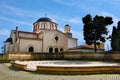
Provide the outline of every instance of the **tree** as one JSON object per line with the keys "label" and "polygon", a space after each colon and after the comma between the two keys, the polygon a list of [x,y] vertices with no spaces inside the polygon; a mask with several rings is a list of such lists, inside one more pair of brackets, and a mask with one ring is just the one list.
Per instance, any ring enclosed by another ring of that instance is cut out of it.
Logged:
{"label": "tree", "polygon": [[112,36],[111,40],[111,44],[112,50],[116,51],[120,51],[120,21],[118,21],[117,27],[113,26]]}
{"label": "tree", "polygon": [[96,15],[93,19],[92,16],[89,14],[84,17],[82,19],[84,26],[83,25],[84,28],[83,29],[84,33],[83,31],[84,35],[84,39],[86,42],[86,44],[91,45],[94,43],[95,51],[96,53],[97,51],[97,45],[96,47],[97,43],[100,43],[100,41],[103,42],[105,42],[105,36],[103,36],[108,34],[108,31],[106,26],[112,24],[113,22],[111,17],[105,17]]}

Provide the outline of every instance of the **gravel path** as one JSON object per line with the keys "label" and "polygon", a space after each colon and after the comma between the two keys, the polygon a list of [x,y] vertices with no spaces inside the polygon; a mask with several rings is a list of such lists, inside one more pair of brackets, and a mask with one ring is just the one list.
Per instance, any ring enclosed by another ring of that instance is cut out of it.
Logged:
{"label": "gravel path", "polygon": [[120,80],[120,74],[104,74],[90,75],[47,75],[38,73],[34,73],[25,71],[17,70],[13,68],[12,68],[10,63],[0,63],[0,80]]}

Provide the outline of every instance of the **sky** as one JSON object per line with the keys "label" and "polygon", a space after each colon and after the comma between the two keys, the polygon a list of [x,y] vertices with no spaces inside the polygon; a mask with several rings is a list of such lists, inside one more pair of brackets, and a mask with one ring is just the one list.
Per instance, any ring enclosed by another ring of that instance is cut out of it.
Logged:
{"label": "sky", "polygon": [[[107,26],[109,33],[110,34],[111,34],[113,25],[114,26],[117,26],[117,23],[120,19],[120,9],[119,11],[120,5],[120,0],[0,0],[0,52],[2,52],[2,50],[1,48],[4,44],[4,42],[10,35],[11,30],[15,30],[16,26],[18,26],[20,31],[25,31],[32,32],[33,23],[37,20],[42,17],[45,17],[46,15],[58,24],[58,29],[62,31],[64,31],[64,25],[69,24],[71,27],[71,32],[73,33],[73,37],[76,38],[78,38],[78,45],[82,45],[85,44],[84,38],[83,35],[83,28],[82,17],[84,17],[88,14],[91,14],[93,18],[95,15],[104,16],[108,16],[112,17],[114,22],[112,25],[108,26]],[[110,49],[110,43],[108,40],[105,44],[105,49],[108,50]]]}

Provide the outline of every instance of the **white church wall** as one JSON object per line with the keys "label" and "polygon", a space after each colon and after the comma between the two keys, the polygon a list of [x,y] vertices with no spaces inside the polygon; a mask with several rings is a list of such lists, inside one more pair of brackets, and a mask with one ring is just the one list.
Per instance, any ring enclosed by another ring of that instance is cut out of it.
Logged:
{"label": "white church wall", "polygon": [[23,37],[30,38],[36,38],[38,37],[34,34],[24,33],[19,33],[19,37]]}
{"label": "white church wall", "polygon": [[68,38],[68,48],[75,47],[77,46],[77,39]]}
{"label": "white church wall", "polygon": [[4,44],[5,48],[5,53],[7,53],[9,51],[10,47],[10,42],[8,42]]}
{"label": "white church wall", "polygon": [[[44,44],[43,42],[44,46],[44,52],[48,52],[48,47],[50,47],[50,45],[53,49],[57,48],[59,49],[59,48],[63,47],[65,50],[67,47],[67,37],[58,31],[56,30],[57,31],[52,31],[46,32],[44,35],[44,39],[43,37],[44,41],[43,40]],[[55,38],[57,35],[58,39],[56,42]],[[55,50],[53,50],[53,51],[54,51]]]}
{"label": "white church wall", "polygon": [[12,38],[12,42],[15,42],[15,31],[11,31],[10,37]]}
{"label": "white church wall", "polygon": [[34,48],[34,52],[42,52],[42,40],[38,40],[26,39],[20,39],[20,52],[28,52],[28,49],[29,47],[33,47]]}

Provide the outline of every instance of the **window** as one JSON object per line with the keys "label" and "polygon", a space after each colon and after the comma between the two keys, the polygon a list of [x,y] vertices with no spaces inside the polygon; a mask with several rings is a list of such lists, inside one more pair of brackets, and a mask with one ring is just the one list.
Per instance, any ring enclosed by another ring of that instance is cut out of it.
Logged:
{"label": "window", "polygon": [[49,49],[49,53],[53,53],[53,48],[51,46]]}
{"label": "window", "polygon": [[28,52],[34,52],[34,48],[33,47],[29,47]]}
{"label": "window", "polygon": [[58,53],[58,48],[55,48],[55,53]]}
{"label": "window", "polygon": [[60,52],[63,52],[63,48],[60,48]]}
{"label": "window", "polygon": [[55,40],[56,41],[60,40],[59,39],[56,35]]}

